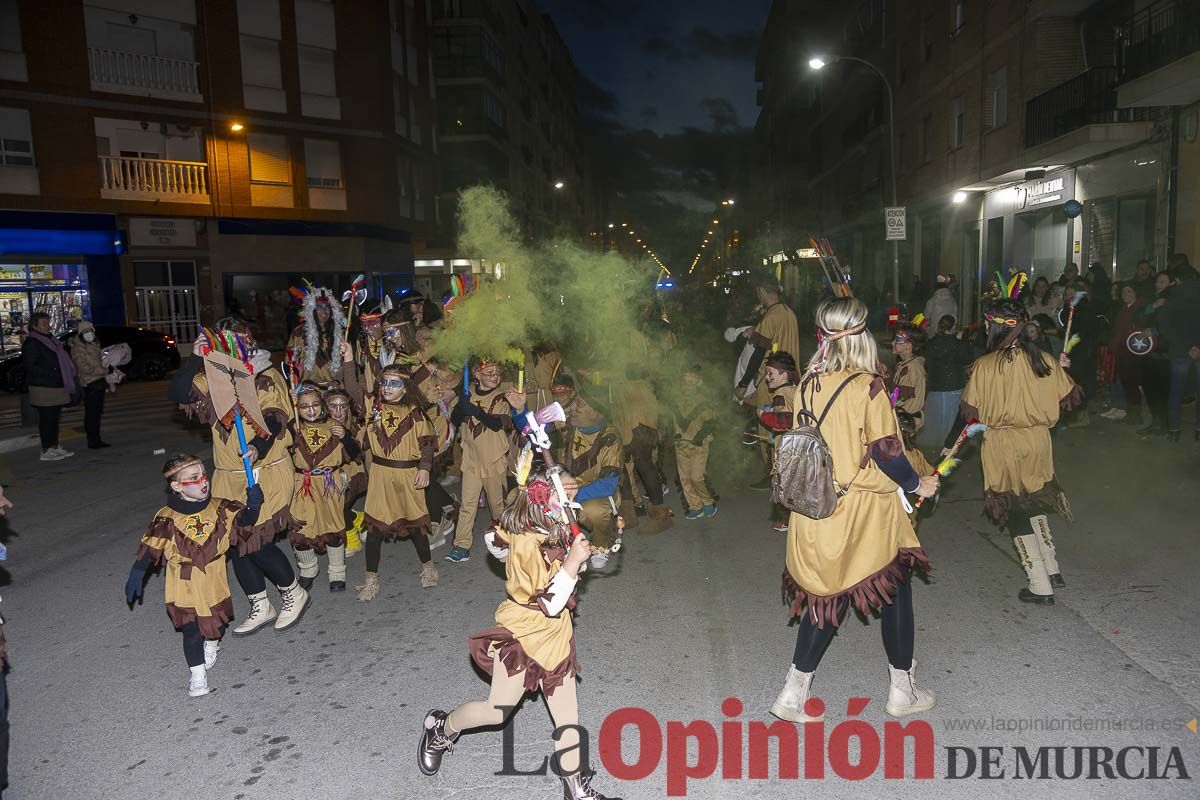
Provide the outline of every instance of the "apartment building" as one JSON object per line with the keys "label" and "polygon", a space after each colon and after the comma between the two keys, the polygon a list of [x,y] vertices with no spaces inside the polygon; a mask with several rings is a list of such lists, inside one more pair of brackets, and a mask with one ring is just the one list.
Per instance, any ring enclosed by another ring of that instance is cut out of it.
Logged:
{"label": "apartment building", "polygon": [[249,319],[266,346],[280,347],[294,318],[286,290],[303,276],[338,287],[366,271],[386,290],[412,285],[414,247],[420,247],[436,221],[437,149],[429,32],[431,7],[424,0],[64,0],[0,0],[0,324],[6,349],[32,310],[51,310],[58,328],[79,315],[109,324],[133,323],[162,330],[187,343],[197,325],[234,311]]}
{"label": "apartment building", "polygon": [[[862,285],[891,286],[878,278],[891,257],[883,235],[881,188],[888,179],[886,100],[869,86],[886,87],[882,79],[856,64],[843,64],[841,77],[803,70],[813,54],[848,55],[871,60],[894,91],[897,201],[907,208],[907,237],[900,247],[902,297],[915,278],[928,283],[938,272],[958,275],[964,308],[970,308],[993,274],[1013,266],[1055,279],[1066,263],[1099,264],[1117,279],[1129,275],[1142,257],[1164,266],[1170,252],[1200,246],[1194,218],[1200,184],[1200,148],[1195,148],[1200,55],[1200,6],[1176,0],[991,0],[905,0],[902,11],[896,0],[869,0],[838,10],[812,0],[812,17],[796,17],[791,3],[777,3],[771,14],[784,32],[765,38],[760,58],[760,160],[792,193],[783,204],[802,224],[830,236]],[[789,72],[799,87],[780,92],[772,76]],[[803,43],[789,52],[767,45],[780,40]],[[772,140],[769,125],[784,119],[784,134]],[[867,84],[847,84],[852,68]],[[815,166],[800,180],[802,158]],[[861,197],[862,217],[849,214]],[[842,119],[859,121],[835,133]],[[824,37],[823,47],[812,43],[813,34]]]}
{"label": "apartment building", "polygon": [[464,187],[480,184],[493,185],[511,196],[513,211],[527,236],[560,234],[583,235],[588,226],[597,227],[595,190],[588,166],[576,103],[576,70],[570,53],[549,16],[540,12],[533,0],[431,0],[433,67],[438,97],[437,109],[443,167],[437,196],[442,225],[437,243],[417,259],[418,283],[432,291],[442,291],[452,271],[485,269],[479,262],[455,253],[457,193]]}

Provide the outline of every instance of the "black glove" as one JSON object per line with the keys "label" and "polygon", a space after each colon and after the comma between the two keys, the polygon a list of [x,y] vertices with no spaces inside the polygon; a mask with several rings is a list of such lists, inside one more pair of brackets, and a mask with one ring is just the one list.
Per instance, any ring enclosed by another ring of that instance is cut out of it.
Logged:
{"label": "black glove", "polygon": [[256,484],[248,489],[246,495],[246,509],[256,515],[264,503],[264,496],[261,484]]}
{"label": "black glove", "polygon": [[143,592],[143,588],[146,571],[146,567],[139,563],[135,563],[131,569],[125,587],[125,592],[127,603],[132,607],[137,600],[141,599]]}

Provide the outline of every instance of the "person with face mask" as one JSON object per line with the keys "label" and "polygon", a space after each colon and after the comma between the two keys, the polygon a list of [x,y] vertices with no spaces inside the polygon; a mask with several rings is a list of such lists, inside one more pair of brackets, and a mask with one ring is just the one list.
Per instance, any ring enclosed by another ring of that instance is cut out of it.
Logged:
{"label": "person with face mask", "polygon": [[71,347],[71,357],[77,369],[79,380],[84,392],[84,427],[88,442],[89,449],[98,449],[110,446],[100,438],[101,417],[103,413],[105,396],[108,385],[106,379],[108,372],[102,361],[101,348],[93,324],[86,320],[79,323],[74,341]]}
{"label": "person with face mask", "polygon": [[296,477],[296,486],[292,501],[292,514],[304,523],[289,533],[300,574],[299,583],[306,590],[310,589],[319,571],[318,555],[327,555],[330,592],[345,591],[345,552],[344,497],[348,480],[343,477],[343,466],[357,462],[361,455],[361,447],[346,426],[328,416],[320,388],[306,384],[297,391],[298,422],[290,423],[293,443],[292,454]]}
{"label": "person with face mask", "polygon": [[77,371],[71,356],[52,333],[49,316],[41,311],[30,314],[29,329],[21,346],[22,360],[31,404],[37,411],[42,461],[56,461],[75,455],[59,445],[59,425],[62,407],[70,403],[76,389]]}
{"label": "person with face mask", "polygon": [[157,512],[143,536],[125,586],[126,601],[131,607],[143,596],[146,573],[151,568],[165,566],[165,600],[168,617],[182,635],[185,658],[189,668],[188,696],[199,697],[211,692],[206,673],[216,664],[222,636],[234,613],[224,561],[238,530],[255,525],[264,500],[263,489],[257,485],[246,490],[245,503],[213,497],[203,463],[199,458],[186,454],[175,454],[164,463],[163,472],[168,491],[167,504]]}

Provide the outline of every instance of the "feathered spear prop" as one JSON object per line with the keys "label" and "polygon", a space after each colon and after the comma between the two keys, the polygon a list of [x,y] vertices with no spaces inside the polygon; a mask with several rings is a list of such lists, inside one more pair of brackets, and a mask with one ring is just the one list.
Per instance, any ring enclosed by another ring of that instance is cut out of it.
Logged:
{"label": "feathered spear prop", "polygon": [[[954,444],[943,459],[935,469],[933,475],[940,477],[947,477],[960,465],[962,460],[956,456],[967,439],[975,437],[987,430],[987,426],[983,423],[973,419],[961,431]],[[914,504],[914,508],[920,508],[926,498],[919,496]]]}
{"label": "feathered spear prop", "polygon": [[1008,282],[1006,288],[1006,296],[1011,299],[1017,299],[1028,282],[1028,274],[1024,272],[1017,272]]}
{"label": "feathered spear prop", "polygon": [[[1064,333],[1064,342],[1068,344],[1073,348],[1071,330],[1076,309],[1081,300],[1086,297],[1087,292],[1083,290],[1076,290],[1070,302],[1068,313],[1068,318]],[[1069,352],[1065,345],[1064,352]],[[1079,343],[1077,335],[1075,344]]]}

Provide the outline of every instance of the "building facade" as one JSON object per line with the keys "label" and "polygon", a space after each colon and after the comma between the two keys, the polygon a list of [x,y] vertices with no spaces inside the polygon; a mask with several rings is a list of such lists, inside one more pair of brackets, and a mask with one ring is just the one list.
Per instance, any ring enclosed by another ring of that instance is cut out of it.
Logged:
{"label": "building facade", "polygon": [[[810,3],[826,20],[808,35],[799,31],[807,20],[791,16],[801,4],[776,3],[760,55],[760,163],[792,192],[782,205],[833,241],[861,287],[865,281],[889,287],[890,250],[883,236],[887,193],[876,190],[891,179],[885,148],[890,146],[882,79],[856,64],[844,64],[841,76],[803,70],[806,60],[817,54],[857,56],[875,64],[894,92],[897,197],[907,212],[906,238],[900,247],[901,299],[912,299],[914,281],[927,286],[938,273],[958,276],[963,307],[971,309],[995,272],[1017,268],[1056,280],[1067,263],[1097,264],[1116,279],[1129,276],[1142,257],[1163,268],[1170,253],[1200,246],[1194,221],[1200,175],[1195,141],[1200,7],[1175,0],[995,0],[986,4],[955,0],[905,0],[902,15],[896,0],[867,0],[852,7]],[[855,87],[845,75],[852,67],[868,84]],[[778,90],[776,73],[796,83],[796,89]],[[775,47],[780,40],[800,42],[800,52]],[[802,156],[817,165],[798,180]],[[787,131],[779,142],[769,134],[780,120]]]}
{"label": "building facade", "polygon": [[172,334],[182,345],[192,341],[196,324],[235,312],[250,320],[265,346],[281,347],[295,314],[286,292],[304,276],[339,288],[363,271],[387,288],[412,285],[413,251],[429,238],[436,219],[437,148],[429,34],[431,7],[421,0],[93,0],[47,4],[33,0],[0,0],[0,312],[6,342],[33,309],[52,309],[58,327],[80,314],[103,324],[139,324]]}
{"label": "building facade", "polygon": [[417,258],[418,285],[436,294],[446,287],[451,271],[488,271],[478,260],[461,256],[455,249],[457,201],[462,188],[481,184],[493,186],[508,193],[516,217],[526,236],[581,235],[597,225],[594,181],[588,166],[576,103],[576,70],[570,54],[550,17],[540,12],[532,0],[431,0],[433,67],[438,97],[437,110],[443,168],[438,193],[439,237]]}

